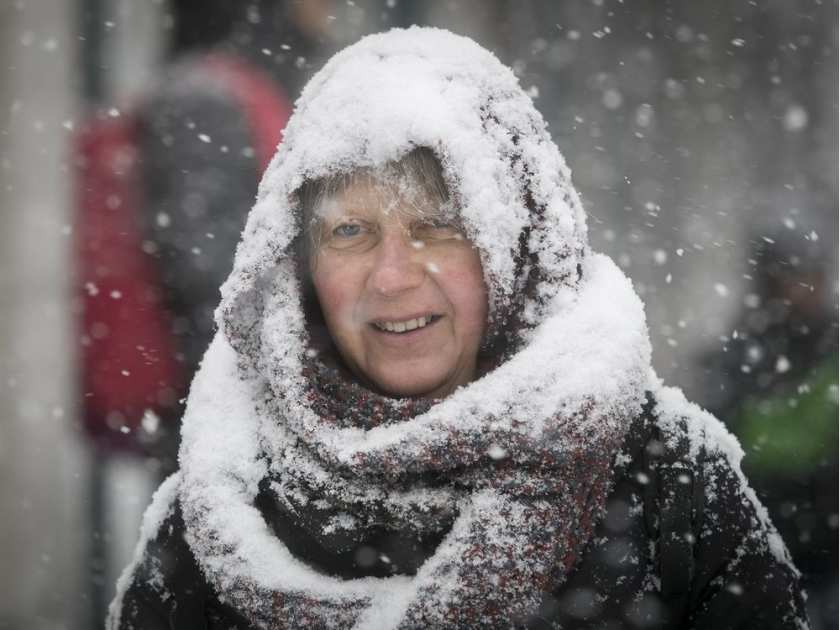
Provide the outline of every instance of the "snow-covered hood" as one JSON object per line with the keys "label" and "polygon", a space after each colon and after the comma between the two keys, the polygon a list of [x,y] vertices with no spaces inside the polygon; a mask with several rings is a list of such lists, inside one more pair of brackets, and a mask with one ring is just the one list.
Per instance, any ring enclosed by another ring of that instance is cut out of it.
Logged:
{"label": "snow-covered hood", "polygon": [[[222,328],[233,319],[248,328],[263,307],[261,291],[274,273],[286,273],[291,246],[301,227],[294,193],[306,180],[395,161],[416,147],[430,147],[441,161],[448,187],[459,208],[469,237],[480,250],[492,314],[510,307],[512,297],[522,293],[528,273],[537,266],[539,283],[528,291],[529,302],[521,307],[526,321],[532,324],[541,318],[541,307],[559,292],[575,286],[586,247],[585,217],[565,162],[547,132],[545,122],[508,67],[472,40],[438,29],[416,27],[369,36],[336,55],[306,86],[284,133],[284,139],[263,178],[235,260],[235,269],[222,289],[223,301],[217,317]],[[527,256],[522,256],[524,237]]]}

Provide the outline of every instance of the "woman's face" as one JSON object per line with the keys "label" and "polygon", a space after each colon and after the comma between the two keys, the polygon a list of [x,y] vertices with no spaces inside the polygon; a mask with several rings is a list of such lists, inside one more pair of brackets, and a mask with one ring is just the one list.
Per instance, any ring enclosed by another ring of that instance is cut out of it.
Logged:
{"label": "woman's face", "polygon": [[389,193],[369,179],[359,179],[323,205],[318,214],[320,241],[311,258],[312,279],[330,334],[348,366],[363,380],[389,395],[441,398],[475,378],[477,356],[487,318],[487,298],[479,254],[458,228],[439,219],[439,210],[430,206],[426,211],[414,195]]}

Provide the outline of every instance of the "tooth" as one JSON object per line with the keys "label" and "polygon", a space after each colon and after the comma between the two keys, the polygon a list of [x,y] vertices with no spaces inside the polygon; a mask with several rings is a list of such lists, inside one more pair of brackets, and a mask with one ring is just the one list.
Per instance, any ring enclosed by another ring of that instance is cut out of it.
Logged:
{"label": "tooth", "polygon": [[394,331],[400,333],[404,332],[406,329],[406,324],[402,322],[397,322],[399,323],[394,324]]}
{"label": "tooth", "polygon": [[426,324],[426,319],[425,317],[421,317],[416,320],[417,322],[417,327],[420,328],[424,327]]}
{"label": "tooth", "polygon": [[405,323],[405,329],[408,331],[416,329],[418,326],[418,321],[417,319],[413,319],[408,321]]}
{"label": "tooth", "polygon": [[389,332],[394,332],[395,328],[394,329],[394,324],[390,322],[386,322],[385,324],[386,330],[391,331]]}

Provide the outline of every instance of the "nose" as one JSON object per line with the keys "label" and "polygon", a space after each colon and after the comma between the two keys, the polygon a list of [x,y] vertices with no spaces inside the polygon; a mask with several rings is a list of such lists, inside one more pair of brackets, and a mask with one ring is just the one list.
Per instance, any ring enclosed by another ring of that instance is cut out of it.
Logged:
{"label": "nose", "polygon": [[368,280],[369,286],[375,293],[383,297],[394,297],[421,286],[425,277],[425,268],[421,260],[421,253],[412,243],[406,231],[400,226],[390,226],[383,231]]}

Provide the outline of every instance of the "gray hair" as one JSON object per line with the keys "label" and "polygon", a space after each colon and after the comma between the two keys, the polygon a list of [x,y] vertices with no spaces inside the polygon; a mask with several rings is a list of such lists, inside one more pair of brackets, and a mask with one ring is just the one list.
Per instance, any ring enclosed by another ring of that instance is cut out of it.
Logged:
{"label": "gray hair", "polygon": [[394,199],[408,196],[431,203],[421,209],[418,205],[400,209],[409,215],[428,218],[428,207],[433,208],[442,215],[452,218],[449,188],[444,178],[442,164],[432,149],[418,146],[400,159],[375,168],[364,168],[307,181],[297,191],[302,224],[302,244],[307,258],[320,247],[320,222],[317,214],[323,204],[359,182],[374,183]]}

